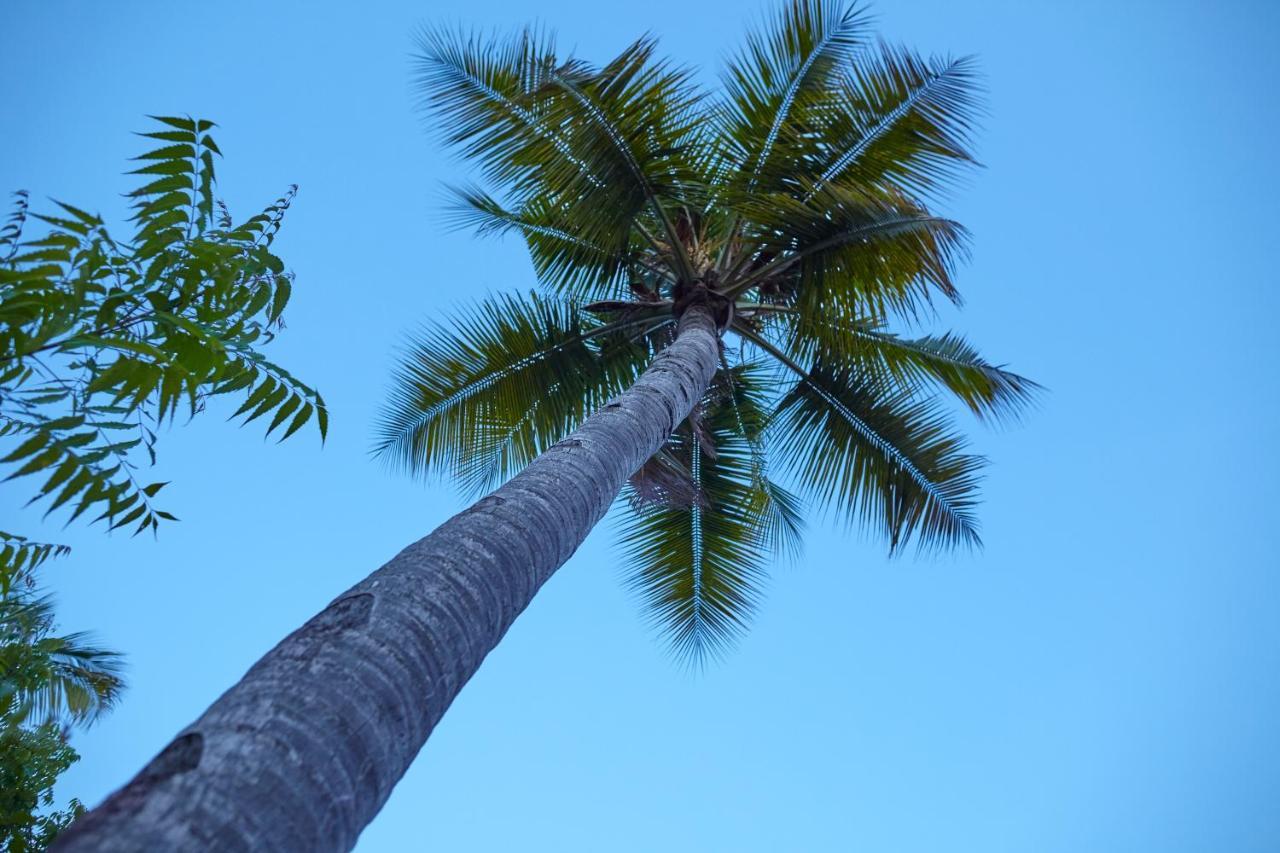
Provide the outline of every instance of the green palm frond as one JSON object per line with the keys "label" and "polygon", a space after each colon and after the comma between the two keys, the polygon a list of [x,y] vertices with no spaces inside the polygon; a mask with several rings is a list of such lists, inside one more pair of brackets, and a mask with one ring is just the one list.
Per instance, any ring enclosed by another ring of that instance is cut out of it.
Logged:
{"label": "green palm frond", "polygon": [[804,528],[804,506],[800,499],[770,477],[766,453],[765,433],[771,416],[773,382],[770,370],[763,362],[742,360],[731,368],[726,361],[714,380],[709,396],[708,404],[721,420],[722,428],[745,442],[750,451],[753,483],[750,512],[768,550],[776,556],[794,559],[800,555]]}
{"label": "green palm frond", "polygon": [[23,536],[0,531],[0,600],[8,596],[11,588],[24,581],[30,583],[36,569],[51,558],[69,555],[71,549],[67,545],[34,541]]}
{"label": "green palm frond", "polygon": [[[682,278],[691,279],[695,275],[686,247],[666,203],[696,204],[698,199],[685,196],[698,182],[685,157],[699,139],[698,112],[691,108],[700,95],[691,82],[692,72],[652,58],[657,43],[646,37],[632,44],[600,72],[592,75],[552,71],[552,80],[565,96],[554,100],[553,115],[564,125],[572,126],[589,164],[595,164],[606,181],[606,188],[581,186],[579,176],[569,171],[561,177],[568,190],[560,196],[582,201],[575,205],[582,227],[602,235],[629,232],[635,222],[648,213],[660,229],[658,247]],[[545,174],[539,178],[543,186],[557,187],[562,181],[550,184]],[[589,196],[601,196],[595,203],[608,205],[593,208]]]}
{"label": "green palm frond", "polygon": [[600,245],[567,229],[574,227],[570,216],[559,216],[544,197],[530,198],[520,210],[508,210],[495,198],[478,187],[452,188],[454,200],[448,212],[450,224],[458,228],[472,229],[479,237],[517,232],[525,241],[539,282],[554,292],[570,295],[581,294],[597,297],[602,293],[618,293],[629,270],[635,267],[635,255],[627,241],[616,245]]}
{"label": "green palm frond", "polygon": [[688,71],[653,60],[654,42],[646,38],[635,42],[601,70],[575,60],[558,61],[551,40],[526,32],[514,39],[483,42],[457,33],[430,31],[420,38],[419,82],[432,110],[449,129],[445,138],[480,163],[487,178],[507,197],[507,206],[523,211],[533,203],[557,212],[561,230],[596,246],[624,249],[637,231],[670,257],[678,270],[691,271],[665,203],[697,184],[685,155],[696,146],[700,129],[692,105],[699,99]]}
{"label": "green palm frond", "polygon": [[927,308],[935,291],[951,301],[960,301],[952,270],[967,253],[967,232],[959,224],[899,198],[877,198],[831,186],[810,203],[779,196],[763,198],[746,208],[753,219],[760,223],[759,256],[732,289],[738,295],[754,288],[773,301],[802,305],[813,311],[882,316],[894,313],[916,317]]}
{"label": "green palm frond", "polygon": [[795,144],[804,145],[805,129],[815,106],[827,102],[832,82],[839,79],[864,37],[867,17],[860,8],[831,0],[789,0],[776,19],[760,31],[749,33],[744,51],[731,59],[722,78],[726,96],[720,111],[720,142],[728,149],[726,158],[737,166],[729,175],[737,178],[749,192],[758,188],[775,189],[777,177],[785,178],[794,167]]}
{"label": "green palm frond", "polygon": [[794,312],[795,324],[788,329],[788,350],[796,360],[846,365],[902,384],[905,389],[931,386],[947,390],[978,416],[1004,420],[1016,419],[1033,401],[1042,386],[1029,379],[985,360],[965,338],[953,332],[917,338],[904,338],[886,331],[882,323],[864,319],[831,319]]}
{"label": "green palm frond", "polygon": [[94,645],[84,633],[75,633],[59,637],[48,636],[53,627],[53,601],[47,596],[17,595],[0,600],[0,708],[6,718],[14,722],[39,724],[63,721],[85,724],[111,708],[123,690],[121,655]]}
{"label": "green palm frond", "polygon": [[722,431],[716,431],[716,456],[709,456],[687,424],[668,442],[665,452],[679,461],[689,477],[693,498],[686,505],[649,502],[634,499],[635,484],[629,487],[626,519],[622,520],[621,543],[627,558],[626,582],[644,605],[652,623],[679,657],[698,666],[723,654],[744,631],[767,578],[768,552],[757,514],[753,513],[756,486],[746,443]]}
{"label": "green palm frond", "polygon": [[913,538],[922,549],[981,544],[974,510],[982,458],[964,453],[964,443],[954,434],[944,412],[932,401],[919,399],[871,375],[817,365],[805,373],[778,406],[774,423],[785,464],[819,504],[832,506],[852,522],[879,530],[895,552]]}
{"label": "green palm frond", "polygon": [[448,144],[459,148],[464,156],[479,163],[492,181],[505,185],[528,177],[528,173],[550,160],[559,159],[571,167],[581,169],[587,181],[602,184],[575,152],[569,131],[556,126],[547,116],[542,90],[557,62],[553,40],[548,36],[528,28],[509,38],[490,38],[444,29],[424,29],[418,33],[415,83],[420,88],[423,108],[436,118]]}
{"label": "green palm frond", "polygon": [[562,437],[589,413],[630,384],[653,354],[646,333],[669,323],[669,315],[631,317],[611,324],[597,324],[571,303],[532,295],[527,300],[505,295],[486,299],[454,323],[423,329],[414,337],[397,370],[390,399],[379,424],[375,453],[413,473],[447,472],[478,491],[515,472],[545,447]]}
{"label": "green palm frond", "polygon": [[761,543],[770,554],[784,559],[797,560],[801,553],[805,523],[805,504],[800,497],[769,477],[764,467],[753,470],[754,487],[751,493],[748,514],[753,520],[753,525],[759,533]]}
{"label": "green palm frond", "polygon": [[631,479],[620,506],[624,515],[620,522],[621,543],[627,558],[625,582],[643,603],[651,623],[679,657],[698,667],[731,648],[746,629],[768,577],[768,567],[777,557],[797,555],[803,524],[800,500],[767,476],[758,440],[767,420],[765,387],[759,381],[766,372],[751,363],[720,372],[694,415],[678,429],[664,448]]}
{"label": "green palm frond", "polygon": [[960,168],[974,164],[970,137],[981,109],[976,69],[972,58],[923,58],[911,51],[881,42],[877,50],[860,52],[836,93],[823,134],[825,151],[813,163],[813,182],[803,196],[807,202],[828,186],[837,183],[859,188],[886,186],[917,197],[931,196],[954,180]]}

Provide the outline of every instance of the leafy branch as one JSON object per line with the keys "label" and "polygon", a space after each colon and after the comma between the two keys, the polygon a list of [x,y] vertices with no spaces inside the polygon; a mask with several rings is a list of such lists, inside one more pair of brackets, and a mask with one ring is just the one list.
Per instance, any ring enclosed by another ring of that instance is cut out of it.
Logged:
{"label": "leafy branch", "polygon": [[[101,217],[59,200],[53,213],[31,213],[26,192],[17,192],[14,210],[0,231],[0,466],[9,467],[6,480],[36,477],[39,484],[30,502],[45,501],[47,514],[69,507],[69,523],[93,509],[109,529],[153,530],[175,517],[152,502],[165,484],[141,477],[140,452],[155,463],[156,430],[182,413],[193,418],[214,395],[233,394],[243,398],[232,418],[243,416],[246,423],[269,414],[267,434],[279,430],[282,440],[313,420],[324,438],[328,412],[320,394],[262,355],[261,350],[279,331],[294,279],[270,248],[295,194],[296,187],[238,226],[215,197],[215,159],[222,154],[211,135],[212,121],[156,115],[154,129],[139,135],[159,145],[134,158],[141,185],[130,193],[132,237],[124,242],[111,237]],[[60,548],[4,533],[0,545],[0,592]],[[27,240],[25,233],[31,220],[48,226],[44,233]]]}

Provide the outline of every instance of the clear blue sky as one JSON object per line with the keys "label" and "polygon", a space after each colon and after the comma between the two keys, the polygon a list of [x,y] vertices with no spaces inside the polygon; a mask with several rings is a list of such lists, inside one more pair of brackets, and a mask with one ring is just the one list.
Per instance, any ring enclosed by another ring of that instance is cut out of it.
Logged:
{"label": "clear blue sky", "polygon": [[[754,630],[728,662],[696,677],[669,663],[621,587],[609,529],[601,529],[548,585],[464,692],[361,843],[360,851],[441,850],[652,851],[1259,851],[1280,849],[1280,555],[1275,233],[1279,5],[1271,2],[975,2],[886,0],[876,7],[883,34],[927,51],[980,54],[992,96],[979,152],[987,167],[947,207],[976,234],[975,259],[960,274],[967,310],[940,318],[1052,391],[1020,428],[972,431],[992,461],[982,511],[986,549],[971,556],[886,561],[881,547],[816,524],[800,564],[778,571]],[[297,181],[302,188],[277,246],[297,275],[294,302],[274,355],[324,392],[334,411],[329,445],[305,436],[278,447],[211,416],[168,433],[160,446],[169,507],[184,519],[152,542],[72,527],[73,556],[46,569],[67,629],[88,629],[129,655],[131,689],[118,711],[74,743],[84,756],[60,789],[94,803],[128,777],[275,642],[340,591],[462,506],[456,493],[389,475],[367,457],[372,424],[401,332],[485,291],[529,287],[534,279],[520,245],[485,243],[441,229],[438,185],[460,173],[412,112],[408,56],[415,24],[442,19],[511,28],[536,16],[588,58],[604,59],[646,28],[709,76],[763,4],[680,0],[445,3],[105,3],[16,0],[0,11],[0,190],[26,188],[123,218],[124,158],[137,152],[143,113],[189,112],[220,122],[222,194],[243,215]],[[37,533],[36,517],[17,512],[23,489],[3,486],[4,527]]]}

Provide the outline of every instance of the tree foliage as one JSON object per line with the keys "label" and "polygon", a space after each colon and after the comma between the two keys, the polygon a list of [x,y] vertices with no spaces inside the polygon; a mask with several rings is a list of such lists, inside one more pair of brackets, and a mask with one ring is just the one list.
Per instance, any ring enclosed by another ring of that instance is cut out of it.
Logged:
{"label": "tree foliage", "polygon": [[54,809],[53,786],[58,776],[79,759],[79,755],[66,743],[64,732],[52,723],[33,728],[5,725],[0,728],[0,847],[10,853],[32,853],[46,849],[58,833],[86,810],[78,800],[73,798],[64,809]]}
{"label": "tree foliage", "polygon": [[0,847],[12,851],[36,851],[45,849],[57,833],[85,810],[75,798],[63,809],[54,809],[53,790],[56,777],[79,758],[66,741],[71,725],[87,725],[113,706],[123,689],[119,654],[95,646],[84,633],[55,637],[52,599],[20,588],[0,599]]}
{"label": "tree foliage", "polygon": [[701,405],[632,479],[621,501],[629,583],[679,655],[695,663],[724,650],[744,629],[776,557],[797,552],[807,506],[822,507],[885,538],[891,550],[971,546],[980,542],[975,507],[983,460],[967,451],[947,398],[985,419],[1014,418],[1034,396],[1036,384],[987,360],[957,333],[908,336],[893,329],[931,319],[935,300],[960,302],[953,271],[966,254],[967,231],[931,208],[973,160],[970,142],[982,95],[972,59],[932,58],[873,39],[862,9],[837,0],[788,0],[727,63],[717,92],[702,90],[688,70],[659,57],[652,37],[641,38],[602,66],[559,54],[549,33],[529,29],[505,39],[440,28],[422,33],[418,83],[428,115],[445,140],[478,168],[480,182],[455,189],[452,222],[482,234],[518,234],[526,243],[544,295],[489,298],[458,326],[441,323],[413,337],[379,429],[377,450],[415,473],[448,473],[479,492],[514,472],[629,382],[671,339],[675,321],[690,304],[706,304],[723,327],[723,365]]}
{"label": "tree foliage", "polygon": [[[195,416],[214,395],[233,395],[242,401],[234,415],[248,421],[269,416],[267,431],[286,438],[313,420],[325,432],[327,413],[321,395],[263,356],[260,349],[278,333],[293,280],[271,248],[295,189],[238,225],[215,196],[215,158],[220,155],[209,120],[158,116],[155,129],[140,135],[156,146],[135,158],[139,186],[130,192],[132,236],[128,241],[113,238],[100,216],[60,201],[50,215],[30,212],[26,192],[17,192],[15,209],[0,234],[0,435],[9,445],[0,456],[9,480],[27,478],[46,515],[61,511],[69,522],[82,517],[136,533],[155,529],[174,516],[155,503],[164,483],[144,479],[140,458],[154,463],[157,431],[180,414]],[[6,590],[15,578],[53,554],[57,548],[8,533],[0,537],[0,585]],[[25,236],[32,219],[47,228],[33,239]]]}

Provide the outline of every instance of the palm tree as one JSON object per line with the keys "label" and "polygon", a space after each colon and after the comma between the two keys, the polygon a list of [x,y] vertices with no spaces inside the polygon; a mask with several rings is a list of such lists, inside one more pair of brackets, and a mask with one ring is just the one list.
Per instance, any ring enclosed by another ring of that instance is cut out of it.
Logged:
{"label": "palm tree", "polygon": [[429,329],[416,339],[399,372],[376,445],[385,458],[415,472],[446,474],[479,493],[507,481],[348,591],[272,651],[130,782],[62,837],[64,849],[347,849],[377,812],[450,703],[532,597],[625,490],[633,583],[678,653],[695,662],[722,651],[746,622],[771,555],[796,545],[805,498],[886,536],[891,549],[974,545],[979,458],[967,453],[936,393],[947,392],[984,418],[1014,415],[1033,389],[1031,382],[986,362],[959,336],[901,337],[886,324],[929,316],[931,298],[959,301],[951,272],[964,251],[965,231],[926,206],[972,159],[967,138],[977,107],[973,65],[967,60],[935,60],[868,40],[862,11],[824,0],[792,0],[728,65],[719,97],[702,93],[688,71],[656,58],[653,39],[642,38],[602,67],[557,56],[551,37],[530,30],[506,40],[436,30],[423,34],[419,84],[447,139],[479,166],[487,186],[457,190],[457,221],[486,233],[516,232],[526,240],[545,295],[488,298],[455,323]]}
{"label": "palm tree", "polygon": [[0,727],[85,724],[91,723],[111,708],[123,690],[120,654],[94,646],[86,634],[78,633],[49,637],[54,625],[53,600],[48,596],[37,596],[21,590],[0,599]]}

